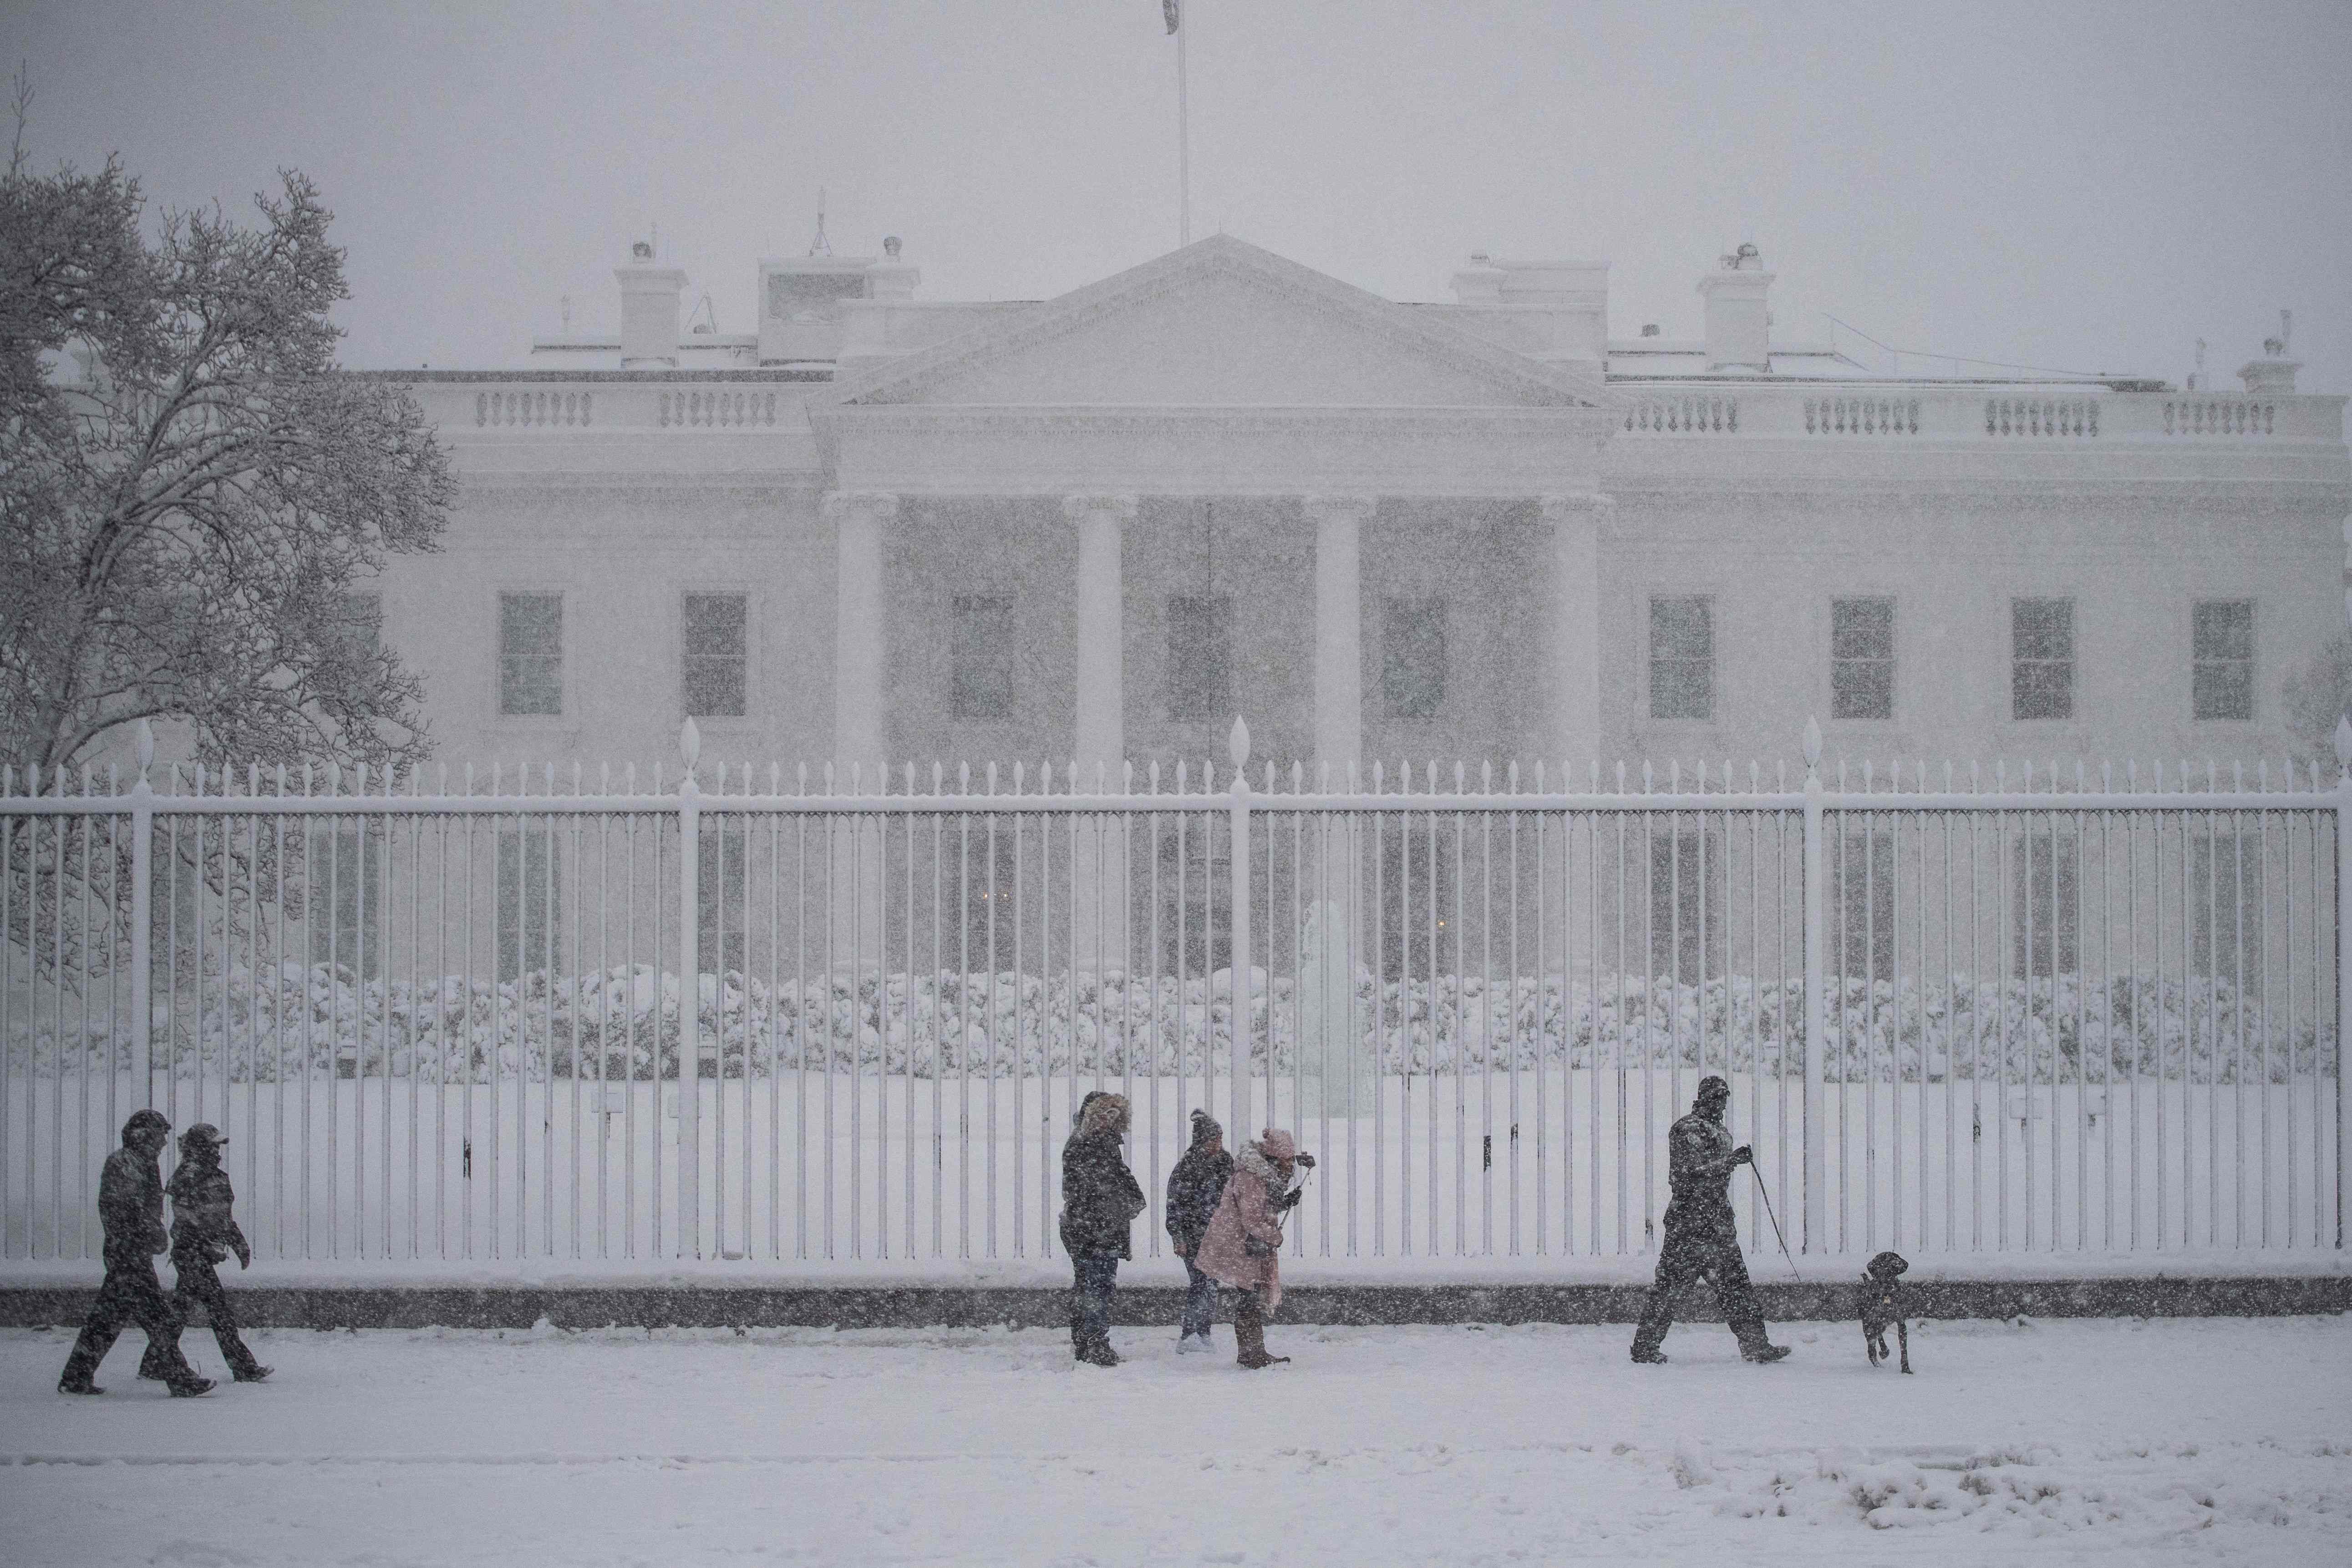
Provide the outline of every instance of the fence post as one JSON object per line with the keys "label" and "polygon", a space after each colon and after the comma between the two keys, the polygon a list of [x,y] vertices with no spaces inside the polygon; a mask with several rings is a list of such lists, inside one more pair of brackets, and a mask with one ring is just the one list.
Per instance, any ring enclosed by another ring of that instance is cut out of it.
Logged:
{"label": "fence post", "polygon": [[2346,1245],[2345,1205],[2347,1193],[2347,1133],[2352,1130],[2352,1073],[2347,1070],[2347,1045],[2352,1038],[2352,994],[2347,994],[2347,981],[2352,981],[2352,716],[2340,717],[2333,738],[2340,769],[2336,793],[2336,912],[2337,939],[2336,974],[2337,1078],[2336,1185],[2336,1246],[2340,1251]]}
{"label": "fence post", "polygon": [[695,772],[699,748],[698,730],[690,716],[682,724],[679,745],[685,766],[678,790],[679,843],[679,894],[680,1039],[677,1075],[677,1142],[678,1247],[680,1258],[700,1257],[699,1136],[700,979],[698,951],[698,785]]}
{"label": "fence post", "polygon": [[1254,1141],[1249,1079],[1252,1000],[1249,956],[1251,952],[1250,867],[1249,835],[1250,793],[1245,773],[1252,742],[1244,721],[1237,716],[1229,733],[1229,756],[1234,768],[1230,805],[1231,901],[1229,917],[1231,993],[1231,1087],[1229,1136],[1241,1142]]}
{"label": "fence post", "polygon": [[1803,1086],[1803,1251],[1827,1251],[1823,1052],[1827,1011],[1822,999],[1824,926],[1823,892],[1823,787],[1819,767],[1822,740],[1817,719],[1809,716],[1802,742],[1806,764],[1802,876],[1805,971]]}
{"label": "fence post", "polygon": [[142,1108],[153,1107],[152,1027],[152,915],[153,792],[149,776],[155,747],[151,723],[142,718],[138,724],[136,755],[140,773],[132,789],[132,878],[131,922],[131,1006],[132,1018],[129,1042],[137,1084],[137,1104]]}

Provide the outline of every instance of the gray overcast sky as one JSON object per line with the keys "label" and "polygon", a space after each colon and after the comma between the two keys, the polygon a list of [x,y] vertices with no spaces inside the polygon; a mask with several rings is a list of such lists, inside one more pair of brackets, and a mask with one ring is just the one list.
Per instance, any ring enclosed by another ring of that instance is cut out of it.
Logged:
{"label": "gray overcast sky", "polygon": [[[1697,332],[1696,278],[1723,249],[1752,237],[1774,269],[1778,336],[1824,338],[1826,311],[1896,345],[2053,366],[2183,376],[2200,336],[2225,377],[2292,307],[2305,390],[2352,392],[2352,5],[2181,2],[1754,6],[1376,0],[1189,0],[1196,234],[1221,229],[1393,299],[1439,299],[1466,253],[1612,259],[1612,331]],[[159,204],[243,203],[286,164],[321,184],[350,255],[347,363],[362,366],[516,364],[571,294],[580,331],[617,321],[612,265],[651,223],[730,331],[751,328],[756,258],[805,251],[822,184],[835,250],[863,253],[898,233],[931,298],[1046,298],[1171,248],[1176,237],[1175,52],[1154,0],[845,0],[750,5],[71,4],[0,10],[5,60],[27,62],[38,97],[29,137],[41,165],[120,152]]]}

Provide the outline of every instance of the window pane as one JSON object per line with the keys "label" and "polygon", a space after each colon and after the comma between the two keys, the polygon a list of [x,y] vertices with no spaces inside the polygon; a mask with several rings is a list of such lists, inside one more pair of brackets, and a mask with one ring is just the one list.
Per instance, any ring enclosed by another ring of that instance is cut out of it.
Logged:
{"label": "window pane", "polygon": [[1232,711],[1230,657],[1231,597],[1227,595],[1172,596],[1169,608],[1169,706],[1171,718],[1218,718]]}
{"label": "window pane", "polygon": [[959,719],[990,719],[1009,717],[1013,712],[1013,601],[1009,596],[957,595],[952,602],[950,715]]}
{"label": "window pane", "polygon": [[2204,601],[2195,605],[2192,681],[2192,714],[2197,720],[2251,720],[2254,716],[2252,653],[2254,608],[2251,600]]}
{"label": "window pane", "polygon": [[1883,597],[1832,600],[1832,711],[1835,718],[1870,720],[1892,718],[1894,601]]}
{"label": "window pane", "polygon": [[2021,599],[2012,602],[2012,710],[2015,720],[2071,719],[2073,712],[2073,603],[2063,599]]}
{"label": "window pane", "polygon": [[743,595],[688,595],[685,596],[682,626],[685,711],[693,716],[740,717],[746,712],[748,599]]}
{"label": "window pane", "polygon": [[1713,653],[1711,600],[1703,596],[1653,597],[1650,605],[1651,708],[1652,718],[1705,720],[1713,717]]}
{"label": "window pane", "polygon": [[685,652],[689,656],[729,656],[740,658],[746,653],[747,596],[740,595],[687,595],[684,606]]}
{"label": "window pane", "polygon": [[1428,718],[1437,713],[1443,702],[1446,675],[1445,605],[1443,598],[1389,598],[1384,606],[1383,649],[1383,700],[1388,716],[1402,718]]}
{"label": "window pane", "polygon": [[562,599],[560,595],[500,595],[500,712],[509,715],[551,715],[562,713],[561,637],[562,633]]}

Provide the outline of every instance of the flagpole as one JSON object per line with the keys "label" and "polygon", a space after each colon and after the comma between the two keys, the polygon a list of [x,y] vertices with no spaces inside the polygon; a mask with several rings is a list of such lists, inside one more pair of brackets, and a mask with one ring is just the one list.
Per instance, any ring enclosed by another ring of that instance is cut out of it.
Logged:
{"label": "flagpole", "polygon": [[1189,142],[1189,115],[1186,61],[1186,41],[1190,30],[1181,6],[1177,13],[1179,123],[1180,134],[1180,247],[1190,244]]}

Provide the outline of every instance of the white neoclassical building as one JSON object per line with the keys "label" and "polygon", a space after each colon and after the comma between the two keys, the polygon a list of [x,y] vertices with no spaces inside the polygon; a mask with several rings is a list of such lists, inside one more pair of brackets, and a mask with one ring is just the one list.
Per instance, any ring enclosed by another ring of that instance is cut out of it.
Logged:
{"label": "white neoclassical building", "polygon": [[1773,339],[1769,273],[1750,247],[1699,278],[1701,337],[1611,336],[1606,264],[1472,260],[1444,303],[1392,303],[1233,238],[1214,237],[1047,302],[934,303],[897,255],[761,262],[758,332],[680,331],[682,277],[643,248],[620,269],[620,333],[539,342],[529,372],[404,372],[457,457],[463,497],[443,552],[398,560],[380,585],[383,632],[425,676],[439,752],[464,761],[669,758],[681,719],[695,716],[710,760],[1090,761],[1213,756],[1236,712],[1276,761],[1554,760],[1787,758],[1813,714],[1835,755],[1899,758],[2274,758],[2289,745],[2279,682],[2343,625],[2344,526],[2352,500],[2341,396],[2295,392],[2294,365],[2274,340],[2228,391],[2142,380],[1885,376],[1822,346]]}

